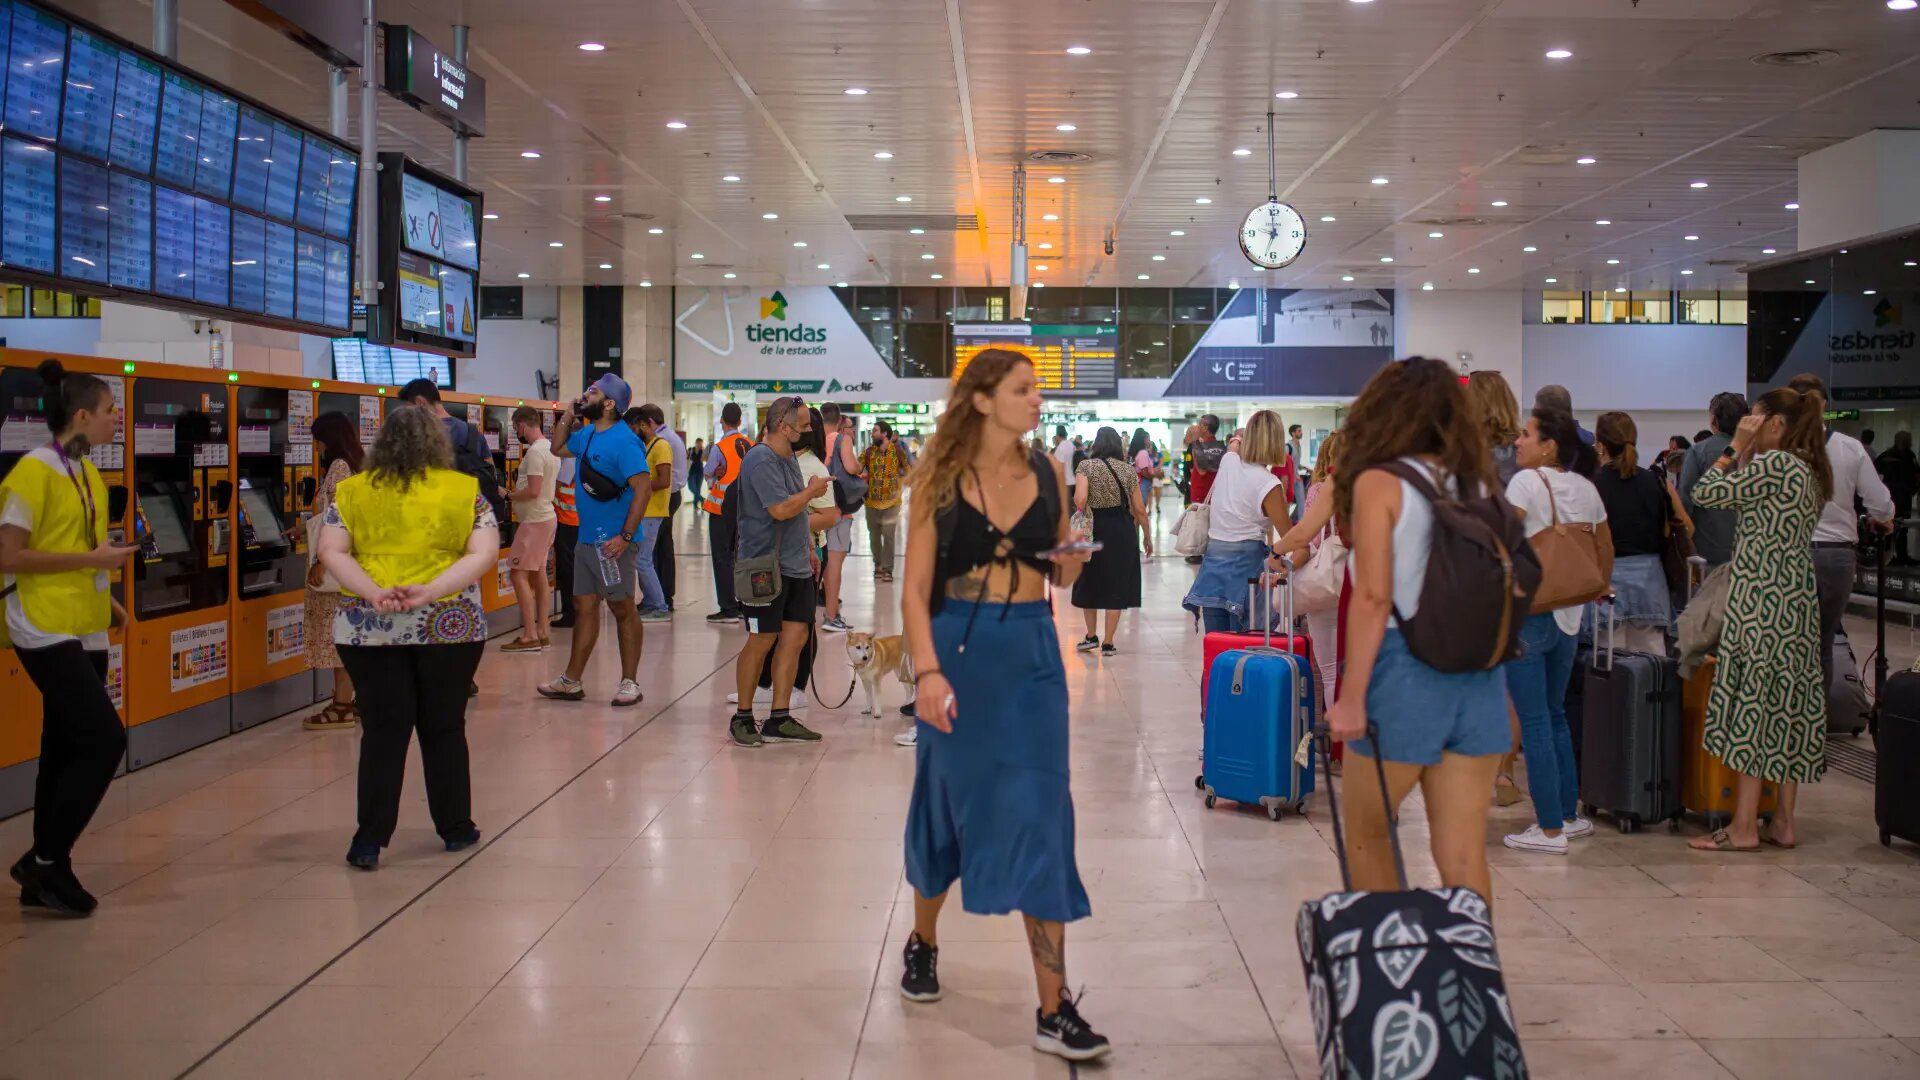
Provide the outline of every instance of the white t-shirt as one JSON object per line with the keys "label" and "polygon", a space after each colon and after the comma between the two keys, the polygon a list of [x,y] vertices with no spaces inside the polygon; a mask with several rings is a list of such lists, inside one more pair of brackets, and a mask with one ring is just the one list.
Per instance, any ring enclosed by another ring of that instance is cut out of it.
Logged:
{"label": "white t-shirt", "polygon": [[1209,539],[1225,542],[1265,540],[1270,523],[1263,509],[1264,499],[1280,482],[1268,468],[1247,463],[1236,452],[1229,452],[1222,458],[1210,496]]}
{"label": "white t-shirt", "polygon": [[1076,448],[1070,439],[1064,439],[1053,449],[1053,457],[1060,462],[1064,470],[1067,488],[1070,492],[1075,483],[1075,470],[1073,464]]}
{"label": "white t-shirt", "polygon": [[[1394,612],[1411,619],[1417,616],[1429,558],[1433,517],[1431,504],[1411,482],[1401,478],[1401,508],[1392,533],[1393,567],[1392,611],[1388,615],[1387,627],[1396,629],[1399,621]],[[1423,460],[1409,456],[1399,460],[1422,470],[1431,480],[1435,475],[1435,468]],[[1349,573],[1358,579],[1360,558],[1357,551],[1350,556]],[[1323,490],[1322,498],[1333,496],[1330,483]]]}
{"label": "white t-shirt", "polygon": [[527,487],[532,477],[541,477],[541,493],[534,498],[516,504],[517,521],[528,524],[544,522],[556,518],[553,504],[559,481],[560,461],[551,449],[549,440],[542,438],[524,449],[518,471],[522,487]]}
{"label": "white t-shirt", "polygon": [[[1551,526],[1556,509],[1560,522],[1600,524],[1607,520],[1605,506],[1595,486],[1583,476],[1555,469],[1530,469],[1517,472],[1508,484],[1506,494],[1510,503],[1523,512],[1525,533],[1529,538]],[[1575,634],[1579,632],[1583,608],[1576,606],[1557,610],[1553,614],[1562,633]]]}

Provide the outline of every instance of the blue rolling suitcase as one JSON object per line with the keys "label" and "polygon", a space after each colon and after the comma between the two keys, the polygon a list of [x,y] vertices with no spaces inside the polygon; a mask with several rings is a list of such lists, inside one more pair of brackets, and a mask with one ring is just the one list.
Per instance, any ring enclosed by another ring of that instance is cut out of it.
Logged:
{"label": "blue rolling suitcase", "polygon": [[[1264,807],[1272,820],[1278,821],[1285,809],[1303,813],[1313,786],[1313,769],[1302,766],[1296,751],[1311,732],[1315,713],[1314,689],[1317,675],[1309,658],[1273,647],[1271,618],[1269,614],[1264,645],[1220,652],[1210,669],[1205,703],[1202,784],[1208,808],[1220,799]],[[1291,585],[1286,588],[1286,627],[1292,632]]]}

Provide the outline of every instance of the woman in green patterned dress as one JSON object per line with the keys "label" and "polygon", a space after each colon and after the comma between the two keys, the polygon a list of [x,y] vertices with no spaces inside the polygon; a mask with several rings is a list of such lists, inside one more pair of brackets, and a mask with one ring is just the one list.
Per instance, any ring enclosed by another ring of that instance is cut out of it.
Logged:
{"label": "woman in green patterned dress", "polygon": [[[1818,779],[1824,767],[1826,705],[1818,651],[1818,608],[1811,552],[1811,533],[1833,486],[1822,421],[1824,398],[1782,387],[1763,396],[1740,422],[1728,448],[1692,489],[1694,502],[1703,507],[1738,511],[1737,529],[1718,667],[1707,710],[1703,745],[1738,773],[1735,810],[1729,826],[1690,842],[1699,851],[1754,851],[1764,843],[1790,848],[1796,844],[1794,812],[1797,783]],[[1779,806],[1766,835],[1759,830],[1758,811],[1763,781],[1779,785]]]}

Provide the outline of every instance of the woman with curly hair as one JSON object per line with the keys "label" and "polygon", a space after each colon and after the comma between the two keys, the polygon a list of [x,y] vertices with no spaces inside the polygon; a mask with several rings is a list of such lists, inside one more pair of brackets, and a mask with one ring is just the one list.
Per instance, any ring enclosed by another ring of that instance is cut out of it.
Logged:
{"label": "woman with curly hair", "polygon": [[337,652],[356,685],[363,730],[358,778],[358,827],[346,859],[355,869],[374,870],[396,827],[405,762],[412,733],[418,729],[430,814],[449,853],[477,844],[479,832],[472,820],[468,748],[464,729],[468,690],[484,650],[489,631],[477,581],[497,564],[499,541],[497,522],[474,477],[452,470],[452,448],[437,418],[421,406],[392,406],[361,472],[340,483],[323,521],[317,557],[342,586],[332,630]]}

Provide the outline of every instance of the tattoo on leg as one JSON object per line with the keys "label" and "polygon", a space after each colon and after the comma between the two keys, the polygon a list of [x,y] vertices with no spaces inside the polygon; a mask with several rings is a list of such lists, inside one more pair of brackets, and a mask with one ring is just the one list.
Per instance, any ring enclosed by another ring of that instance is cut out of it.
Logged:
{"label": "tattoo on leg", "polygon": [[1028,917],[1025,921],[1031,953],[1037,964],[1064,980],[1066,973],[1061,943],[1056,942],[1044,923]]}

